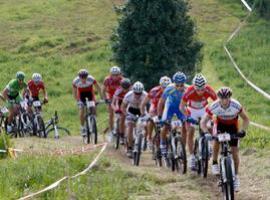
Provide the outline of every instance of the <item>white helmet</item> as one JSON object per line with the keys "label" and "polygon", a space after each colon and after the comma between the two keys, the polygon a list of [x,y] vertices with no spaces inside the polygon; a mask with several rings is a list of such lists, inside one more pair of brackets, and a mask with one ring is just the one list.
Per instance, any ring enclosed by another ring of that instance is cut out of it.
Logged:
{"label": "white helmet", "polygon": [[111,67],[110,71],[111,75],[120,75],[121,74],[121,70],[118,66],[115,66]]}
{"label": "white helmet", "polygon": [[193,83],[196,88],[200,89],[204,88],[207,82],[205,77],[201,74],[197,74],[193,79]]}
{"label": "white helmet", "polygon": [[138,81],[134,83],[132,89],[134,93],[142,93],[144,90],[144,85],[140,82]]}
{"label": "white helmet", "polygon": [[42,81],[42,77],[41,74],[37,73],[33,73],[32,78],[33,81],[37,83],[41,81]]}
{"label": "white helmet", "polygon": [[171,79],[169,78],[170,77],[165,76],[161,77],[159,83],[162,88],[166,88],[170,83],[171,85]]}

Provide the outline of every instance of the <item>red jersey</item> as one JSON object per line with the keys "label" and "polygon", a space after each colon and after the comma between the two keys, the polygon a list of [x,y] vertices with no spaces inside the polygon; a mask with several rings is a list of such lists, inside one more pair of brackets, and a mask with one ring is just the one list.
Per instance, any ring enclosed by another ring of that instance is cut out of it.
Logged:
{"label": "red jersey", "polygon": [[91,76],[89,75],[87,78],[85,83],[84,84],[78,76],[74,79],[72,84],[75,89],[76,87],[77,91],[77,98],[79,99],[81,98],[81,94],[86,93],[91,93],[91,94],[94,100],[94,92],[93,85],[97,83],[95,79]]}
{"label": "red jersey", "polygon": [[114,98],[118,100],[122,101],[124,97],[129,91],[122,90],[124,89],[120,87],[115,91],[114,96]]}
{"label": "red jersey", "polygon": [[28,83],[28,87],[31,93],[31,96],[34,97],[38,97],[39,95],[39,91],[41,90],[45,90],[45,86],[43,81],[41,81],[37,84],[34,84],[36,83],[32,80],[31,79]]}
{"label": "red jersey", "polygon": [[214,90],[208,85],[207,84],[204,90],[204,92],[202,95],[198,95],[195,89],[195,87],[196,86],[192,85],[188,87],[183,96],[183,101],[188,103],[188,106],[195,109],[201,109],[205,107],[208,103],[208,98],[211,98],[214,102],[217,98],[217,96]]}
{"label": "red jersey", "polygon": [[153,108],[157,109],[159,100],[161,97],[163,93],[163,88],[161,86],[157,86],[153,88],[149,91],[148,96],[148,97],[151,101],[151,105],[153,106]]}
{"label": "red jersey", "polygon": [[107,96],[107,98],[112,99],[116,90],[116,89],[120,87],[120,83],[123,78],[124,77],[120,76],[116,78],[112,78],[111,74],[110,76],[107,76],[104,80],[103,84],[106,90]]}

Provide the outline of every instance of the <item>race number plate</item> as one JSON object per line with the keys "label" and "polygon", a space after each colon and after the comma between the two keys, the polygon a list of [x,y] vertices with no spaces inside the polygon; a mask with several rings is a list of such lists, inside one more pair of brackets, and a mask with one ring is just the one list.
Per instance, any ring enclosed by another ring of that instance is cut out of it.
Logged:
{"label": "race number plate", "polygon": [[95,102],[93,101],[87,101],[87,107],[91,107],[89,108],[94,107],[95,107]]}
{"label": "race number plate", "polygon": [[232,140],[231,139],[231,138],[230,134],[226,133],[222,134],[218,134],[218,141],[220,142],[224,142]]}
{"label": "race number plate", "polygon": [[174,120],[176,121],[172,121],[171,124],[171,125],[173,129],[179,127],[183,126],[182,125],[182,122],[179,120]]}
{"label": "race number plate", "polygon": [[40,107],[41,106],[41,102],[39,101],[34,101],[33,104],[34,107]]}

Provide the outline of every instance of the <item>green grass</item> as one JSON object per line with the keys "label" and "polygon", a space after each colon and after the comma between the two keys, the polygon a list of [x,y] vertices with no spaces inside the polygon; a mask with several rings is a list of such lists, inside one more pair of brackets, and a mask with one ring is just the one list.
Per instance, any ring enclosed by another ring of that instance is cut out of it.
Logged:
{"label": "green grass", "polygon": [[[191,14],[197,23],[198,28],[199,38],[205,43],[203,51],[204,53],[203,67],[202,71],[207,77],[210,83],[217,89],[221,86],[225,85],[230,86],[233,90],[233,96],[241,102],[248,112],[250,119],[259,123],[270,126],[270,104],[268,100],[254,90],[242,80],[230,61],[223,48],[223,44],[242,19],[247,15],[246,9],[242,6],[241,2],[229,0],[224,1],[218,0],[203,0],[201,1],[191,1],[192,5]],[[244,73],[253,81],[265,89],[270,86],[263,80],[268,80],[269,69],[267,67],[267,52],[269,52],[269,27],[269,23],[261,19],[254,17],[251,21],[247,28],[244,28],[236,39],[230,42],[229,49],[232,48],[232,53]],[[266,138],[268,133],[259,129],[250,128],[248,137],[243,140],[244,145],[261,147],[270,146],[270,141]],[[263,141],[269,141],[265,144],[261,144],[261,142],[252,140],[255,137],[261,137]],[[253,74],[251,78],[249,71],[254,71],[258,72]]]}

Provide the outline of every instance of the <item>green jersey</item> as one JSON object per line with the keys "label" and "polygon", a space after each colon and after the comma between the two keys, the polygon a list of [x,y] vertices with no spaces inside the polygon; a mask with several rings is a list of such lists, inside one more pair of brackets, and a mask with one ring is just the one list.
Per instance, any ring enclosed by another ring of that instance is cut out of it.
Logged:
{"label": "green jersey", "polygon": [[17,79],[14,79],[10,81],[6,87],[8,90],[8,96],[15,97],[18,95],[21,90],[27,87],[27,84],[24,82],[20,85]]}

